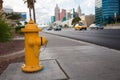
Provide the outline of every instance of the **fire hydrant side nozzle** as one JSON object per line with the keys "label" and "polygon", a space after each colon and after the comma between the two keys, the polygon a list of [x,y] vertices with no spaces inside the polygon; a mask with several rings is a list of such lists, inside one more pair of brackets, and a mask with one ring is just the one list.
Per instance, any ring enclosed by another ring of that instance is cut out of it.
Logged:
{"label": "fire hydrant side nozzle", "polygon": [[29,22],[29,23],[24,26],[26,27],[20,30],[25,34],[25,63],[21,66],[21,70],[25,72],[33,72],[41,70],[43,67],[40,65],[38,64],[40,63],[39,56],[40,52],[39,54],[40,51],[39,51],[41,47],[42,46],[46,44],[47,42],[46,38],[42,36],[42,37],[39,36],[39,32],[41,31],[37,26],[31,18]]}
{"label": "fire hydrant side nozzle", "polygon": [[42,46],[46,44],[48,42],[44,36],[42,36],[41,39],[41,44]]}

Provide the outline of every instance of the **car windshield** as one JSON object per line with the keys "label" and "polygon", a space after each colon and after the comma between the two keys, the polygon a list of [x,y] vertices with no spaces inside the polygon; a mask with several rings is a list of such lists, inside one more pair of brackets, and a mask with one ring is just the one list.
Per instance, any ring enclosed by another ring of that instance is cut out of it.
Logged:
{"label": "car windshield", "polygon": [[99,24],[96,26],[101,27],[103,27]]}
{"label": "car windshield", "polygon": [[60,26],[56,26],[53,28],[60,28]]}
{"label": "car windshield", "polygon": [[78,23],[80,24],[76,24],[75,26],[83,26],[85,24],[82,23]]}

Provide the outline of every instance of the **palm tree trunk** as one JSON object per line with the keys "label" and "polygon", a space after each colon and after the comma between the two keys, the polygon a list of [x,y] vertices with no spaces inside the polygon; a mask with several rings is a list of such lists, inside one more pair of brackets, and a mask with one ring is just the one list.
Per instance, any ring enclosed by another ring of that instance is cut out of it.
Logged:
{"label": "palm tree trunk", "polygon": [[36,1],[33,0],[33,14],[35,24],[36,22],[35,10],[34,3]]}
{"label": "palm tree trunk", "polygon": [[31,9],[29,7],[29,16],[31,20]]}

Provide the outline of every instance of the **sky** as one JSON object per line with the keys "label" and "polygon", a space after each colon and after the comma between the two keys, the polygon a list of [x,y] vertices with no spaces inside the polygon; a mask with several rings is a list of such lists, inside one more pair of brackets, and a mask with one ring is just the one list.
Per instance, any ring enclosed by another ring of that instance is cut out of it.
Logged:
{"label": "sky", "polygon": [[[50,21],[50,16],[53,16],[54,14],[54,10],[57,3],[60,9],[67,9],[65,10],[69,11],[74,8],[75,8],[76,11],[78,9],[76,8],[80,5],[82,13],[87,14],[85,15],[94,14],[95,12],[95,1],[93,0],[36,0],[35,6],[36,16],[36,20],[37,24],[49,23]],[[4,1],[3,6],[5,8],[11,8],[16,12],[26,12],[27,14],[27,22],[29,19],[29,11],[27,7],[27,6],[26,2],[25,4],[23,0],[2,0]]]}

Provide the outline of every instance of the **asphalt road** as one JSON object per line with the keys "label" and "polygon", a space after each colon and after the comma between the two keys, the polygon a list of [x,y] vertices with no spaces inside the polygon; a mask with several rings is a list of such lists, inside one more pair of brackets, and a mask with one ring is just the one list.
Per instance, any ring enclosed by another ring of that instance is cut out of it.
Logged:
{"label": "asphalt road", "polygon": [[120,29],[111,29],[97,30],[88,30],[84,31],[86,30],[82,31],[76,31],[73,29],[68,30],[70,29],[66,30],[58,31],[50,31],[48,32],[56,34],[67,37],[74,39],[80,40],[92,43],[103,46],[114,49],[120,50]]}

